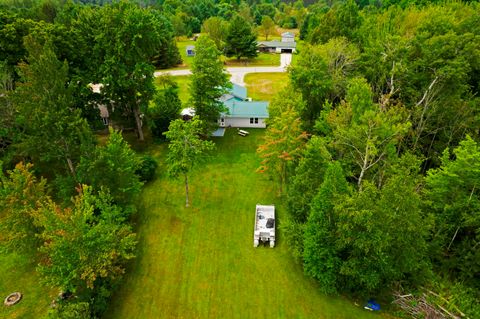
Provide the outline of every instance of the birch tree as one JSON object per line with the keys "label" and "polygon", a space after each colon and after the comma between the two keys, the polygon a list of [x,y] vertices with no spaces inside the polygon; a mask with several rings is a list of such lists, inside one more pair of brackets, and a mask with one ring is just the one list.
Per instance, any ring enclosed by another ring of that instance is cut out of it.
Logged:
{"label": "birch tree", "polygon": [[396,145],[398,141],[408,130],[410,126],[402,109],[395,107],[384,109],[373,103],[370,88],[364,79],[354,79],[350,81],[345,103],[343,103],[329,115],[328,121],[332,129],[333,138],[332,145],[342,155],[343,161],[352,164],[352,173],[357,181],[358,188],[362,190],[362,182],[368,172],[384,163],[390,157],[396,155]]}

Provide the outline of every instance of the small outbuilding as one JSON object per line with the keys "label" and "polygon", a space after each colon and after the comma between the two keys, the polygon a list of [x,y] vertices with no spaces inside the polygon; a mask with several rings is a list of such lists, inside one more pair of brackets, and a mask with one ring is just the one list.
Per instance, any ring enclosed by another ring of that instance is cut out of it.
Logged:
{"label": "small outbuilding", "polygon": [[189,57],[194,57],[195,55],[195,46],[193,45],[190,45],[186,46],[186,55]]}

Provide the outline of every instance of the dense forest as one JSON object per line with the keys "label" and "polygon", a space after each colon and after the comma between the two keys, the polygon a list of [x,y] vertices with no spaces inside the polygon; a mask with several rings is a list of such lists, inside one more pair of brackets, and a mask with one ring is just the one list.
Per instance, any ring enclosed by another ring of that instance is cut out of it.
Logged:
{"label": "dense forest", "polygon": [[[117,125],[135,132],[139,141],[144,141],[144,130],[161,139],[170,139],[169,168],[175,175],[186,175],[198,153],[186,154],[181,148],[187,135],[198,148],[210,149],[214,146],[200,138],[222,110],[218,100],[229,84],[219,58],[221,51],[233,55],[228,37],[241,31],[255,45],[254,29],[267,37],[273,25],[288,29],[298,28],[301,41],[295,63],[289,68],[289,85],[271,102],[264,144],[257,149],[262,163],[257,172],[267,175],[278,187],[278,195],[285,200],[289,217],[281,221],[282,232],[295,259],[302,264],[306,275],[316,279],[323,293],[381,297],[390,301],[393,295],[421,296],[428,290],[429,301],[453,313],[480,318],[480,192],[477,184],[480,179],[479,115],[480,107],[480,12],[479,2],[395,1],[269,1],[157,0],[120,1],[4,0],[0,5],[0,236],[1,252],[19,251],[38,260],[38,270],[47,285],[78,297],[62,301],[49,311],[48,318],[101,318],[129,260],[135,257],[136,238],[132,221],[137,209],[135,200],[145,182],[153,178],[157,163],[150,157],[136,154],[118,131],[111,129],[105,142],[100,143],[97,133],[105,128],[98,114],[98,105],[104,105]],[[203,32],[197,43],[197,57],[193,65],[192,103],[204,125],[195,118],[190,125],[177,120],[181,106],[175,82],[167,76],[159,79],[159,88],[154,85],[154,70],[176,66],[181,60],[175,38]],[[101,94],[90,88],[94,83],[102,83]]]}
{"label": "dense forest", "polygon": [[[451,301],[450,310],[458,313],[458,307],[472,318],[479,316],[480,260],[480,225],[478,180],[480,83],[480,7],[476,4],[451,3],[436,5],[379,8],[368,6],[362,10],[354,1],[348,1],[327,10],[312,8],[301,27],[301,36],[308,44],[303,47],[297,64],[290,69],[291,86],[271,104],[267,143],[258,150],[264,160],[260,170],[278,181],[279,191],[287,197],[290,219],[284,225],[293,253],[304,265],[305,273],[317,279],[325,293],[379,294],[395,291],[400,294],[421,288],[436,291]],[[294,119],[300,119],[299,125],[292,125]]]}

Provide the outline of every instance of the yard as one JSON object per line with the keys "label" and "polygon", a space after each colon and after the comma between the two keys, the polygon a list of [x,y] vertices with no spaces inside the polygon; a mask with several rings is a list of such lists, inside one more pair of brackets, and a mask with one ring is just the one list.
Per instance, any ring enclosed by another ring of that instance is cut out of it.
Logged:
{"label": "yard", "polygon": [[248,96],[255,100],[271,101],[275,95],[285,87],[288,83],[288,73],[250,73],[246,75],[244,81],[245,81],[248,94]]}
{"label": "yard", "polygon": [[[242,58],[239,62],[236,58],[228,58],[224,56],[221,57],[222,61],[224,62],[226,67],[255,66],[276,66],[280,65],[280,54],[265,53],[261,53],[254,59],[246,59]],[[193,57],[188,57],[186,54],[186,47],[190,45],[195,45],[196,42],[185,37],[182,37],[177,40],[177,46],[182,59],[183,63],[172,69],[189,69],[193,61]]]}
{"label": "yard", "polygon": [[178,66],[177,68],[189,68],[193,61],[193,57],[188,57],[186,54],[186,47],[190,45],[195,45],[195,41],[189,39],[185,37],[183,37],[178,40],[177,41],[177,46],[183,62],[183,64]]}
{"label": "yard", "polygon": [[[183,75],[181,76],[174,76],[172,77],[178,85],[179,87],[179,91],[178,93],[179,97],[183,104],[187,103],[190,96],[189,90],[190,80],[191,77],[188,75]],[[156,81],[158,81],[157,78]]]}
{"label": "yard", "polygon": [[[19,319],[37,319],[45,315],[50,303],[59,291],[52,291],[44,287],[40,282],[40,277],[35,270],[36,263],[27,257],[14,253],[7,253],[1,252],[0,257],[0,295],[2,302],[0,306],[0,318]],[[22,300],[15,305],[6,308],[3,303],[4,298],[10,294],[17,291],[23,294]]]}
{"label": "yard", "polygon": [[[250,73],[245,76],[245,80],[248,96],[253,98],[255,100],[271,101],[276,94],[288,84],[288,74],[284,73]],[[179,87],[179,97],[183,104],[185,105],[190,97],[189,86],[191,77],[187,75],[183,76],[174,76],[173,78],[177,83]]]}
{"label": "yard", "polygon": [[239,60],[235,58],[227,58],[222,55],[222,59],[227,67],[234,67],[257,66],[280,66],[280,54],[272,53],[259,53],[257,57],[253,59],[247,59],[243,58]]}
{"label": "yard", "polygon": [[218,148],[207,163],[200,165],[190,179],[192,206],[186,210],[184,206],[184,186],[181,180],[174,180],[167,177],[163,163],[167,145],[153,146],[149,151],[162,163],[157,171],[157,179],[145,186],[139,201],[140,210],[137,219],[139,240],[138,257],[130,266],[121,288],[114,296],[106,317],[110,319],[160,318],[381,318],[366,311],[341,298],[327,297],[319,293],[315,282],[305,277],[300,266],[293,261],[280,231],[278,245],[273,249],[266,247],[253,248],[254,207],[257,203],[276,204],[279,224],[286,215],[281,200],[275,196],[271,182],[254,171],[260,163],[255,153],[264,131],[251,129],[249,137],[239,137],[234,129],[227,129],[225,137],[215,140]]}

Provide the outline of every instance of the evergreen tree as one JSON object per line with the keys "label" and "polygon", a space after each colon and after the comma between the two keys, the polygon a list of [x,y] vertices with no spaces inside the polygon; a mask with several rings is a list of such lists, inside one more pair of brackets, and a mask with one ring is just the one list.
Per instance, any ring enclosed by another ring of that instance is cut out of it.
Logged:
{"label": "evergreen tree", "polygon": [[115,203],[126,205],[132,204],[135,197],[141,190],[142,183],[136,172],[141,165],[141,160],[138,155],[134,152],[123,138],[120,132],[110,129],[110,134],[106,143],[104,146],[97,146],[93,152],[86,157],[82,157],[78,172],[78,178],[80,182],[92,186],[95,191],[99,191],[105,189],[109,191]]}
{"label": "evergreen tree", "polygon": [[153,135],[158,138],[164,138],[163,133],[167,131],[171,121],[179,117],[181,109],[181,102],[178,96],[178,85],[172,77],[168,75],[163,75],[157,78],[157,82],[160,84],[154,97],[153,104],[150,105],[147,112],[148,123]]}
{"label": "evergreen tree", "polygon": [[196,114],[202,120],[209,130],[217,126],[217,122],[221,113],[225,108],[219,98],[226,92],[229,85],[227,73],[224,70],[222,62],[220,60],[220,53],[216,47],[214,42],[207,36],[202,36],[197,40],[196,49],[196,53],[192,67],[192,76],[190,88],[191,92],[191,104],[194,106]]}
{"label": "evergreen tree", "polygon": [[257,50],[257,45],[256,36],[252,30],[251,25],[242,17],[237,15],[233,19],[230,24],[226,40],[226,46],[225,53],[227,57],[235,56],[239,60],[243,57],[249,58],[253,58],[258,55]]}
{"label": "evergreen tree", "polygon": [[296,221],[304,223],[307,219],[310,212],[311,204],[323,180],[325,172],[332,157],[327,147],[327,143],[325,139],[317,136],[313,136],[307,143],[304,151],[290,183],[288,192],[287,201],[291,217]]}
{"label": "evergreen tree", "polygon": [[337,218],[334,213],[334,209],[336,202],[341,195],[348,194],[349,188],[342,169],[340,163],[334,162],[328,165],[323,182],[311,205],[311,213],[305,226],[304,235],[304,267],[305,273],[315,278],[320,282],[321,290],[326,293],[335,293],[339,282],[338,276],[341,263],[341,257],[336,250],[336,246]]}
{"label": "evergreen tree", "polygon": [[37,246],[36,237],[38,229],[35,224],[35,212],[46,198],[46,180],[42,179],[38,180],[32,172],[33,165],[29,164],[18,163],[14,170],[9,171],[7,175],[3,175],[2,168],[0,165],[0,228],[2,235],[0,236],[1,244],[10,249],[25,251],[29,251]]}

